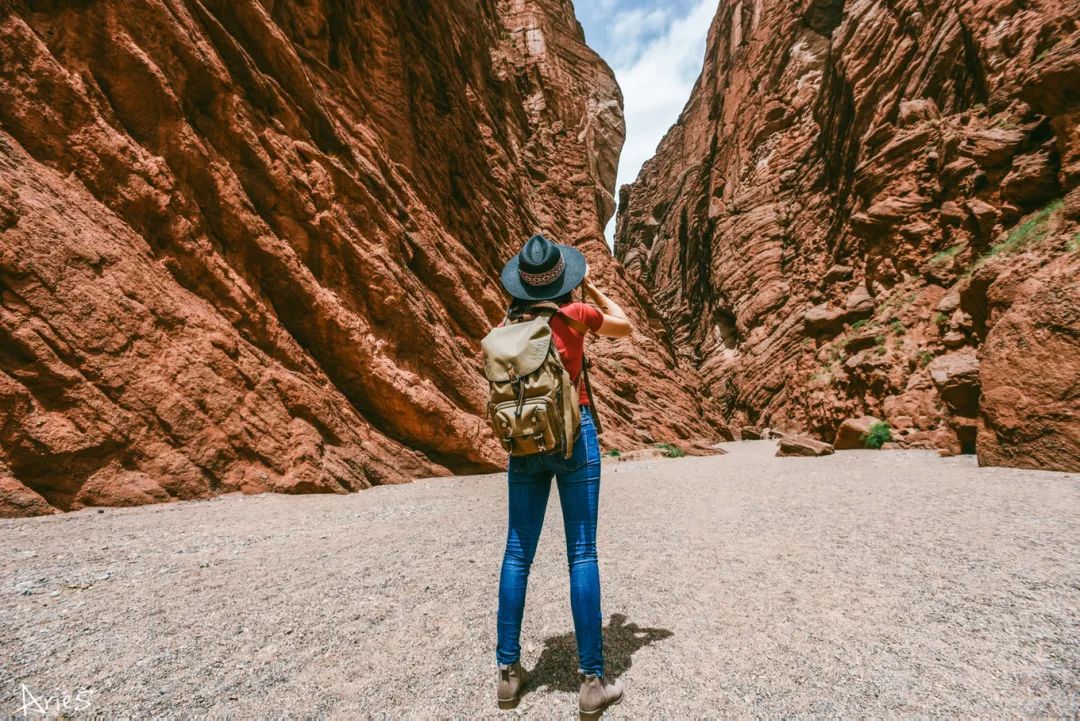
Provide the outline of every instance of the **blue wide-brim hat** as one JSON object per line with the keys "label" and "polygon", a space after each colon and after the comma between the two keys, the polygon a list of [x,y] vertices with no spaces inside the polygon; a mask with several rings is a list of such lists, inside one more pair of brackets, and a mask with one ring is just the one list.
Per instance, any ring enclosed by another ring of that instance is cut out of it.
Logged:
{"label": "blue wide-brim hat", "polygon": [[582,253],[574,248],[554,242],[539,234],[529,239],[518,253],[507,262],[501,273],[501,284],[512,297],[523,300],[552,300],[573,291],[584,279],[586,268],[586,261]]}

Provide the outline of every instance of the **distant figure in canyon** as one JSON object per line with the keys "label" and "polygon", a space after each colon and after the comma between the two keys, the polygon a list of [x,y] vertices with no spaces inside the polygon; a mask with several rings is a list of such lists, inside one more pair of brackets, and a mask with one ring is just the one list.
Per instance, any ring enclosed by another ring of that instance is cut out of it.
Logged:
{"label": "distant figure in canyon", "polygon": [[[597,719],[607,707],[619,702],[623,694],[621,683],[605,679],[602,637],[602,621],[596,540],[601,463],[598,430],[588,386],[583,340],[589,332],[618,337],[631,334],[631,325],[623,311],[590,280],[587,262],[580,251],[536,234],[503,268],[500,281],[512,300],[502,327],[545,317],[550,328],[550,338],[569,377],[580,408],[579,430],[570,453],[558,450],[527,455],[511,454],[508,472],[509,526],[499,585],[497,659],[499,666],[497,694],[500,708],[515,708],[527,683],[527,674],[520,664],[520,636],[529,572],[538,545],[553,476],[557,482],[564,521],[570,579],[571,603],[582,679],[578,706],[582,719]],[[580,286],[592,304],[573,300],[572,292]]]}

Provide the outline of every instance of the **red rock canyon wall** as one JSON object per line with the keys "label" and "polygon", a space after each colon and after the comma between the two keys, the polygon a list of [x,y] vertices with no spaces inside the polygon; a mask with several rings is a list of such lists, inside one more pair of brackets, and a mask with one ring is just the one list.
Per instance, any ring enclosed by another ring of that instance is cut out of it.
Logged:
{"label": "red rock canyon wall", "polygon": [[372,0],[101,0],[85,3],[0,1],[0,516],[194,498],[230,491],[343,492],[419,476],[499,467],[504,458],[484,426],[486,391],[479,372],[478,341],[504,309],[495,273],[524,237],[538,230],[583,248],[601,281],[626,305],[641,329],[631,341],[598,344],[597,379],[612,447],[712,432],[693,393],[697,371],[680,366],[656,312],[605,249],[600,231],[614,208],[612,193],[623,133],[621,97],[608,67],[586,47],[569,0],[499,0],[385,3]]}
{"label": "red rock canyon wall", "polygon": [[634,184],[622,188],[615,250],[630,274],[651,290],[684,364],[700,369],[712,409],[734,422],[803,430],[831,440],[842,420],[869,413],[889,421],[901,446],[978,451],[981,463],[1080,471],[1080,296],[1077,284],[1080,243],[1080,14],[1075,0],[799,0],[723,0],[710,31],[704,69],[683,113]]}

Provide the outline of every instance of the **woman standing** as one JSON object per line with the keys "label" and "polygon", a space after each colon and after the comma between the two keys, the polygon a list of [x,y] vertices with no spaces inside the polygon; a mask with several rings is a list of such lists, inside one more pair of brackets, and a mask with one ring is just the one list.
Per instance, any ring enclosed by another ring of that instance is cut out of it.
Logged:
{"label": "woman standing", "polygon": [[[520,663],[520,634],[529,572],[542,529],[552,478],[556,478],[564,522],[570,578],[571,603],[582,678],[578,707],[583,719],[597,719],[606,708],[622,700],[622,683],[605,679],[602,643],[602,622],[596,540],[601,459],[596,429],[585,384],[580,382],[583,366],[585,336],[589,331],[608,336],[627,336],[632,328],[623,311],[591,282],[586,261],[579,251],[536,235],[503,267],[501,284],[513,299],[508,316],[527,312],[532,303],[557,302],[560,310],[549,320],[553,338],[563,364],[577,387],[581,409],[580,432],[569,459],[558,453],[511,457],[508,470],[509,526],[499,586],[497,659],[500,667],[497,694],[500,708],[516,707],[528,678]],[[571,292],[580,285],[594,305],[572,301]]]}

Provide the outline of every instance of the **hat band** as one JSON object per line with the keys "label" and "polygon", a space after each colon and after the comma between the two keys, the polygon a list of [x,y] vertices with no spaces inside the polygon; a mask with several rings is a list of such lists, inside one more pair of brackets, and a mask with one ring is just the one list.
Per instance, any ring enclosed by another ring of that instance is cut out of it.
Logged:
{"label": "hat band", "polygon": [[565,260],[560,256],[558,263],[549,270],[539,273],[529,273],[519,268],[519,275],[523,282],[532,286],[543,286],[552,282],[562,275],[565,267]]}

